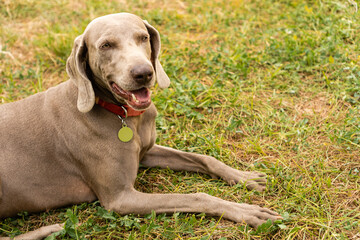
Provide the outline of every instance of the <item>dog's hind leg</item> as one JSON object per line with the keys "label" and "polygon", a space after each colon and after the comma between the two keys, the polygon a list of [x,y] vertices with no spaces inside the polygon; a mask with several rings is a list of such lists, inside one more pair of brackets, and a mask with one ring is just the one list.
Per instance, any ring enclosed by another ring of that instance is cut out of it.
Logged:
{"label": "dog's hind leg", "polygon": [[13,238],[7,237],[0,237],[0,240],[12,240],[10,239],[19,240],[23,240],[27,239],[38,240],[43,239],[53,233],[63,230],[63,228],[64,224],[53,224],[55,225],[45,226],[40,228],[36,230],[29,232],[28,233],[19,235]]}

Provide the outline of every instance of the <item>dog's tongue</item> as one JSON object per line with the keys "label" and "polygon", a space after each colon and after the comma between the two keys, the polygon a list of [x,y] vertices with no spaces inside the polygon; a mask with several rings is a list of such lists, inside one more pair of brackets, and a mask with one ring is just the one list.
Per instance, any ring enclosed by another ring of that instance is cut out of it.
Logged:
{"label": "dog's tongue", "polygon": [[133,108],[138,110],[142,110],[145,109],[150,106],[151,102],[151,91],[147,88],[144,87],[140,89],[131,91],[126,91],[121,88],[115,83],[112,84],[112,89],[114,93],[122,97],[127,103],[129,105]]}
{"label": "dog's tongue", "polygon": [[140,89],[128,92],[131,94],[130,99],[128,99],[128,104],[134,108],[137,109],[144,109],[148,107],[151,103],[151,93],[149,89],[147,88],[142,88]]}
{"label": "dog's tongue", "polygon": [[143,102],[145,102],[149,100],[150,98],[150,91],[146,88],[141,88],[141,89],[133,91],[130,91],[130,93],[134,95],[138,101]]}

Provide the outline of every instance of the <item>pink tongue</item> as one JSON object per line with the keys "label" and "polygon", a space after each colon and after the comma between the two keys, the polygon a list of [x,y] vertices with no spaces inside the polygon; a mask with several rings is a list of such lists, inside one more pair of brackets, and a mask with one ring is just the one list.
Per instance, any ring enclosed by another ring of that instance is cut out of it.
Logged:
{"label": "pink tongue", "polygon": [[133,91],[130,92],[135,95],[137,99],[141,102],[147,101],[150,97],[149,90],[146,88],[141,88],[141,89]]}

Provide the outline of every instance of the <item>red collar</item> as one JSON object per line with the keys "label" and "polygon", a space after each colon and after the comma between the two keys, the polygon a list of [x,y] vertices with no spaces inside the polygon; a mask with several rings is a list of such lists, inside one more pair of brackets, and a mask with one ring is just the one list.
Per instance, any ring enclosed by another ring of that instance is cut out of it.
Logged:
{"label": "red collar", "polygon": [[[98,97],[96,97],[95,100],[96,104],[113,113],[119,115],[124,118],[128,117],[137,116],[138,116],[145,112],[145,110],[141,111],[138,111],[134,109],[127,105],[121,105],[121,106],[107,102],[103,100]],[[123,110],[126,109],[126,112]]]}

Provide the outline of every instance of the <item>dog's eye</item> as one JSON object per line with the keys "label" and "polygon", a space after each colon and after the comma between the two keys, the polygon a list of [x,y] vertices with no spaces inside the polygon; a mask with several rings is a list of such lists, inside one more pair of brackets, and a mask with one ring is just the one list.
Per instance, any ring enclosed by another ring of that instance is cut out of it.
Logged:
{"label": "dog's eye", "polygon": [[100,47],[100,49],[107,49],[111,47],[111,45],[107,42],[105,43],[103,43]]}
{"label": "dog's eye", "polygon": [[141,39],[143,42],[147,42],[149,38],[149,37],[145,35],[141,37]]}

